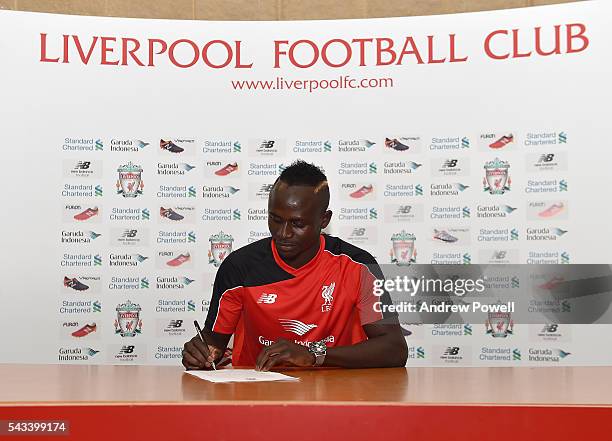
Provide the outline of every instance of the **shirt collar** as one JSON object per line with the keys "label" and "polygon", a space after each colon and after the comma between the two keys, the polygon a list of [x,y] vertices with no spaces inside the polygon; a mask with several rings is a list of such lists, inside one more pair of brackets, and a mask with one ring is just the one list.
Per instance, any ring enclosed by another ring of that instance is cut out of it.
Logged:
{"label": "shirt collar", "polygon": [[316,266],[320,256],[321,256],[325,247],[325,239],[323,235],[320,235],[320,243],[319,248],[315,256],[303,266],[297,269],[289,265],[285,262],[281,258],[278,253],[273,238],[271,241],[271,246],[274,259],[277,264],[285,271],[293,275],[296,275],[307,272],[315,266]]}

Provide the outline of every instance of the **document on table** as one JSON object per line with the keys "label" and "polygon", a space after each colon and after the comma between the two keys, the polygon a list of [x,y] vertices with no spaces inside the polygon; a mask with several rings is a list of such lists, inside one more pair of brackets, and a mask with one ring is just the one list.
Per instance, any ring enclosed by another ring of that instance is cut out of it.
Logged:
{"label": "document on table", "polygon": [[263,372],[250,369],[219,369],[221,370],[203,371],[186,371],[186,373],[207,381],[215,383],[240,382],[255,382],[278,381],[299,381],[299,378],[293,377],[276,372]]}

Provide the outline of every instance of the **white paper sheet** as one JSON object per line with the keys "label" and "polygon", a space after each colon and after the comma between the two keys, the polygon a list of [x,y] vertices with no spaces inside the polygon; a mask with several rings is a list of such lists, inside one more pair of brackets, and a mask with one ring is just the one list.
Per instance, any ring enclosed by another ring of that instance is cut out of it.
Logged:
{"label": "white paper sheet", "polygon": [[214,371],[186,371],[186,373],[197,377],[201,379],[215,383],[240,382],[253,382],[276,381],[299,381],[299,378],[293,377],[276,372],[263,372],[250,369],[221,369]]}

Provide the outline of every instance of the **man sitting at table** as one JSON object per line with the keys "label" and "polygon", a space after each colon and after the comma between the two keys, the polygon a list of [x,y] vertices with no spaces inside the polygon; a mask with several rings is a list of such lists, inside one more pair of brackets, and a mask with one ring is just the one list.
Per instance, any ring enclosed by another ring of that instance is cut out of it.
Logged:
{"label": "man sitting at table", "polygon": [[260,370],[266,371],[277,365],[294,366],[333,366],[351,368],[391,367],[404,366],[407,358],[407,347],[395,313],[381,312],[381,304],[390,305],[389,293],[377,296],[373,287],[375,279],[383,279],[382,273],[374,258],[367,252],[335,237],[320,233],[328,225],[333,214],[328,208],[330,196],[326,175],[317,167],[302,161],[296,161],[282,172],[274,184],[268,200],[268,225],[271,236],[243,247],[229,254],[222,263],[216,275],[212,297],[203,333],[206,344],[197,335],[184,345],[182,364],[188,369],[209,369],[223,354],[233,333],[234,339],[232,362],[233,366],[254,366]]}

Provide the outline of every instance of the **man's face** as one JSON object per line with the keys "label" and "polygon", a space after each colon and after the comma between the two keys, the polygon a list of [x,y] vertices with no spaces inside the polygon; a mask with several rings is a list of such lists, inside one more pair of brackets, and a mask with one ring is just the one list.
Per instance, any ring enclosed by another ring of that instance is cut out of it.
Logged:
{"label": "man's face", "polygon": [[328,225],[331,217],[331,211],[323,211],[321,198],[315,192],[313,187],[301,186],[289,186],[281,181],[278,181],[270,194],[268,205],[268,225],[271,235],[274,240],[279,256],[289,265],[297,268],[308,262],[318,252],[320,231]]}

